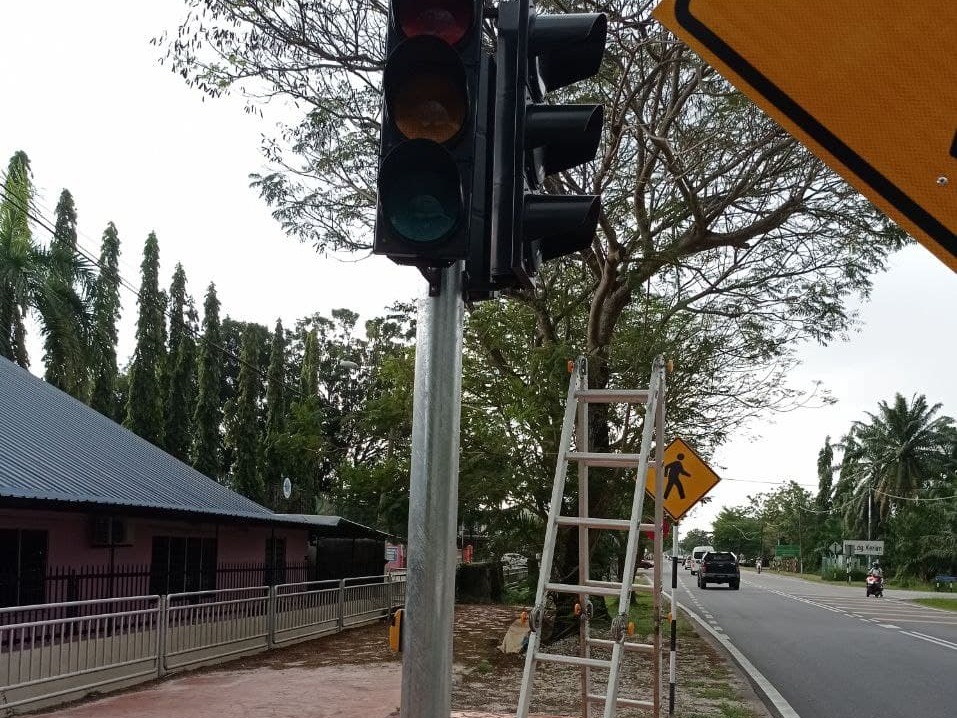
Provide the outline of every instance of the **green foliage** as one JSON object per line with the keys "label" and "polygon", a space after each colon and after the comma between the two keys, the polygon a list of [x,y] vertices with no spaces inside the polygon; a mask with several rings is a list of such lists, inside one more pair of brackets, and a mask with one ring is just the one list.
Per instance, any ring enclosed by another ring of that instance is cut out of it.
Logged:
{"label": "green foliage", "polygon": [[690,555],[694,547],[706,545],[713,545],[714,539],[713,534],[702,529],[690,529],[679,541],[679,547],[686,555]]}
{"label": "green foliage", "polygon": [[111,221],[103,233],[99,262],[100,267],[93,294],[93,322],[90,344],[91,359],[90,374],[92,385],[90,400],[91,407],[113,420],[120,420],[121,408],[126,404],[118,402],[116,388],[118,370],[116,353],[117,327],[121,311],[121,303],[119,294],[120,280],[118,269],[120,246],[117,229]]}
{"label": "green foliage", "polygon": [[76,211],[72,194],[64,188],[56,207],[55,229],[48,253],[47,303],[51,305],[43,325],[45,376],[47,382],[84,401],[87,395],[88,350],[86,338],[89,334],[88,298],[93,288],[93,280],[88,264],[77,252]]}
{"label": "green foliage", "polygon": [[230,430],[230,442],[235,451],[235,462],[232,469],[231,480],[233,489],[251,499],[260,503],[264,501],[264,486],[258,463],[261,442],[258,415],[258,406],[261,393],[261,379],[258,365],[257,348],[257,334],[251,325],[243,335],[235,414]]}
{"label": "green foliage", "polygon": [[220,307],[214,283],[209,284],[204,303],[203,331],[197,381],[197,400],[193,420],[194,431],[192,461],[194,468],[212,478],[220,479],[222,446],[221,432],[222,412],[220,401],[222,382],[221,370],[222,358],[219,311]]}
{"label": "green foliage", "polygon": [[32,173],[29,159],[24,151],[18,151],[12,156],[4,179],[3,194],[0,198],[0,355],[16,362],[23,367],[28,367],[29,361],[25,344],[26,331],[22,319],[33,304],[33,293],[41,284],[40,277],[43,272],[42,255],[32,240],[28,215],[33,199]]}
{"label": "green foliage", "polygon": [[161,382],[162,365],[165,359],[165,302],[158,287],[159,255],[158,241],[154,232],[147,239],[141,266],[142,278],[139,294],[139,315],[136,334],[137,343],[130,370],[130,392],[126,407],[124,426],[148,441],[162,447],[164,430],[163,411],[163,392]]}
{"label": "green foliage", "polygon": [[284,475],[284,458],[280,442],[285,430],[286,404],[285,400],[286,364],[286,342],[281,320],[277,320],[273,334],[267,380],[266,401],[266,424],[263,445],[263,462],[262,473],[266,493],[270,506],[277,507],[282,499],[280,490]]}
{"label": "green foliage", "polygon": [[188,461],[193,437],[192,430],[193,410],[197,389],[195,336],[197,331],[198,317],[191,297],[186,294],[186,276],[181,266],[177,265],[171,289],[171,314],[168,361],[169,365],[166,410],[165,448],[169,453],[183,461]]}
{"label": "green foliage", "polygon": [[720,550],[729,550],[733,552],[739,557],[755,558],[762,555],[762,522],[753,509],[741,507],[733,508],[726,507],[721,509],[713,523],[713,545]]}

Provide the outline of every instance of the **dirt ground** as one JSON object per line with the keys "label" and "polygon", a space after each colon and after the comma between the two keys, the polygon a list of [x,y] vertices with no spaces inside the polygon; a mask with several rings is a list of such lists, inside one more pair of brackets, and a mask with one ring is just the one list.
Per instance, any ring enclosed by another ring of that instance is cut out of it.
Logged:
{"label": "dirt ground", "polygon": [[[180,718],[266,717],[283,718],[397,718],[401,679],[401,659],[387,649],[387,624],[383,622],[148,684],[124,693],[48,713],[49,718],[163,718],[174,715]],[[456,607],[452,705],[459,718],[479,718],[488,714],[514,715],[525,657],[503,654],[497,649],[509,625],[520,614],[520,607],[495,605],[464,605]],[[764,718],[768,715],[747,684],[719,653],[683,620],[679,620],[677,718]],[[546,664],[539,666],[532,709],[536,714],[579,716],[580,675],[575,667]],[[646,655],[628,653],[625,661],[621,697],[651,697],[650,661]],[[548,652],[577,654],[577,635],[550,645]],[[663,705],[667,707],[667,651],[663,652]],[[620,718],[647,715],[640,711],[619,709]],[[595,692],[604,690],[596,679]]]}

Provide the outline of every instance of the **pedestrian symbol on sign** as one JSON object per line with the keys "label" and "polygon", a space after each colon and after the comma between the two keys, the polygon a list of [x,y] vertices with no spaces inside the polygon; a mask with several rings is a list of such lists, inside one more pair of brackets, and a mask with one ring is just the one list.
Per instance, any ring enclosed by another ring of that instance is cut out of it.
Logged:
{"label": "pedestrian symbol on sign", "polygon": [[682,462],[685,457],[683,453],[678,453],[677,459],[667,464],[664,468],[667,478],[667,483],[663,498],[668,499],[673,488],[677,489],[680,499],[685,499],[685,494],[684,489],[679,476],[686,476],[690,478],[691,474],[685,470]]}

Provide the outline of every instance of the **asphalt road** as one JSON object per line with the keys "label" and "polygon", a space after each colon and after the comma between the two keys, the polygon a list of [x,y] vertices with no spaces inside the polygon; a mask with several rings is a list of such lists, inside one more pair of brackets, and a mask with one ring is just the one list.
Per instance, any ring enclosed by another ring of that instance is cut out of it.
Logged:
{"label": "asphalt road", "polygon": [[[866,598],[863,584],[851,587],[820,584],[771,574],[743,572],[740,590],[733,591],[723,585],[699,589],[689,571],[679,568],[678,602],[699,616],[749,660],[786,700],[800,718],[953,718],[957,713],[957,612],[930,609],[901,599],[927,594],[887,590],[883,599]],[[693,658],[679,655],[679,675],[686,673]],[[668,592],[671,584],[670,571],[664,583]]]}

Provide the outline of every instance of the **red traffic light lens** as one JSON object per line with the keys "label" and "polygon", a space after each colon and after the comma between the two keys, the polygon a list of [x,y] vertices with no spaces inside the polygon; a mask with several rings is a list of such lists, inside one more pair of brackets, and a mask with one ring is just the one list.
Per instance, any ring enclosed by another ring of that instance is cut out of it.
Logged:
{"label": "red traffic light lens", "polygon": [[387,62],[384,84],[386,103],[390,119],[407,139],[427,139],[442,143],[450,141],[460,133],[466,121],[468,106],[468,93],[465,71],[460,59],[448,45],[433,37],[422,37],[400,43]]}
{"label": "red traffic light lens", "polygon": [[384,218],[395,232],[406,241],[416,243],[434,243],[447,238],[457,227],[463,215],[463,203],[458,168],[451,154],[440,145],[429,140],[414,140],[399,145],[383,160],[379,180],[379,201]]}
{"label": "red traffic light lens", "polygon": [[475,21],[473,0],[394,0],[395,18],[400,31],[408,38],[426,35],[437,37],[450,45],[456,45],[465,37]]}

